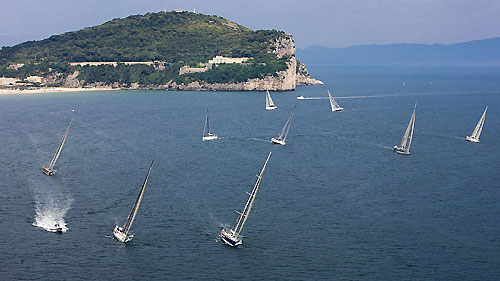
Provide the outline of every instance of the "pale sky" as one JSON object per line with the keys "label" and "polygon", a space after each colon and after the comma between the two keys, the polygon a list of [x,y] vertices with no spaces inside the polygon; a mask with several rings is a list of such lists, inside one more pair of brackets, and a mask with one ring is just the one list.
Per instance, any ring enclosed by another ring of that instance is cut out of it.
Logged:
{"label": "pale sky", "polygon": [[293,35],[297,48],[303,48],[313,45],[332,47],[342,47],[365,44],[414,43],[432,44],[436,43],[447,44],[496,37],[500,37],[500,0],[300,0],[134,0],[0,0],[0,46],[13,45],[29,40],[40,40],[53,35],[101,24],[114,18],[121,18],[134,14],[180,9],[221,16],[252,29],[277,29]]}

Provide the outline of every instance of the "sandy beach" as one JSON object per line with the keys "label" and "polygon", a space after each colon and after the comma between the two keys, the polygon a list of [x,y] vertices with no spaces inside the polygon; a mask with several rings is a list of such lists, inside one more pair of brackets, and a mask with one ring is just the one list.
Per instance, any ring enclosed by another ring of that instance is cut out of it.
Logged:
{"label": "sandy beach", "polygon": [[26,89],[22,90],[18,89],[0,89],[0,95],[21,94],[30,94],[47,93],[70,92],[78,92],[99,91],[120,90],[119,88],[104,87],[90,88],[76,88],[54,87],[50,87],[52,88],[48,88]]}

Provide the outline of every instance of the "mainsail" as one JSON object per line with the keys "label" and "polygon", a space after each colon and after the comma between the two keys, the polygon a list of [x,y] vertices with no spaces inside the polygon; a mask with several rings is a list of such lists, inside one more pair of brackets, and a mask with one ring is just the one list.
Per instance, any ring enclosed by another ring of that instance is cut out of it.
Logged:
{"label": "mainsail", "polygon": [[145,179],[138,196],[134,205],[123,227],[123,232],[124,230],[125,235],[128,235],[136,216],[140,206],[145,190],[150,174],[152,167],[154,163],[154,159],[152,161]]}
{"label": "mainsail", "polygon": [[266,110],[272,110],[277,108],[277,107],[273,101],[268,90],[266,90]]}
{"label": "mainsail", "polygon": [[470,137],[475,139],[478,140],[479,140],[480,135],[482,131],[485,119],[485,115],[487,111],[488,107],[487,105],[479,121]]}
{"label": "mainsail", "polygon": [[206,120],[204,130],[203,136],[208,136],[210,131],[209,122],[209,114],[207,109],[206,116]]}
{"label": "mainsail", "polygon": [[287,121],[283,127],[278,137],[279,140],[285,141],[288,134],[290,128],[291,122],[294,116],[294,110],[290,115]]}
{"label": "mainsail", "polygon": [[251,210],[255,200],[265,169],[270,158],[272,152],[269,152],[268,156],[263,167],[251,192],[246,194],[250,194],[243,211],[238,218],[236,224],[233,226],[232,231],[233,231],[238,234],[239,236],[248,218],[248,216]]}
{"label": "mainsail", "polygon": [[74,117],[72,117],[68,126],[66,129],[65,133],[59,146],[57,149],[56,153],[54,154],[52,159],[48,167],[49,170],[52,170],[55,164],[59,157],[64,145],[66,140],[69,133],[69,130],[70,128]]}
{"label": "mainsail", "polygon": [[400,144],[400,148],[405,151],[408,152],[409,150],[411,145],[414,128],[415,119],[415,115],[416,103],[415,104],[414,109],[408,125],[402,140]]}
{"label": "mainsail", "polygon": [[334,111],[340,111],[344,109],[341,107],[340,106],[335,100],[331,94],[329,90],[328,89],[328,94],[331,107],[331,110]]}

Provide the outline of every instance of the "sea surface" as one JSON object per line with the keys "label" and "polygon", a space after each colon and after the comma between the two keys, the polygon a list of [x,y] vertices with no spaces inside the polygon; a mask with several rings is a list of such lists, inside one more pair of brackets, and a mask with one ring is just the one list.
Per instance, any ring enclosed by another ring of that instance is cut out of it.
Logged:
{"label": "sea surface", "polygon": [[[7,95],[0,96],[0,280],[336,280],[494,280],[500,277],[500,87],[500,67],[356,67],[308,66],[312,76],[326,82],[323,86],[298,87],[296,91],[271,93],[278,110],[264,111],[265,92],[200,92],[126,91]],[[223,226],[230,227],[236,220],[236,209],[241,211],[270,150],[272,155],[264,175],[258,196],[243,232],[243,246],[232,248],[221,243],[218,234]],[[124,222],[133,205],[150,163],[154,158],[154,164],[142,204],[133,227],[135,238],[124,245],[112,238],[113,227]],[[392,147],[400,142],[416,101],[415,131],[410,156],[393,153]],[[74,119],[66,144],[55,167],[58,173],[51,177],[42,174],[41,166],[49,163],[73,114]],[[273,146],[269,140],[277,135],[293,110],[295,114],[285,146]],[[490,106],[479,144],[464,141],[473,130],[486,106]],[[297,100],[297,96],[326,97],[328,88],[345,111],[332,113],[327,99]],[[222,138],[218,141],[201,142],[206,110],[210,112],[211,130]],[[56,223],[62,224],[66,233],[58,234],[48,231]]]}

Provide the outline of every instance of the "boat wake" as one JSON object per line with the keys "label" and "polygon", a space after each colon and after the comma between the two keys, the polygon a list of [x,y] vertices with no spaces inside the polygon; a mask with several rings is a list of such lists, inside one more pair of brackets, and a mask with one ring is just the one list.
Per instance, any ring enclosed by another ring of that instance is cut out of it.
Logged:
{"label": "boat wake", "polygon": [[271,141],[267,139],[253,138],[249,138],[250,140],[259,141],[263,142],[272,143]]}
{"label": "boat wake", "polygon": [[297,97],[298,100],[314,100],[325,99],[329,99],[329,97]]}
{"label": "boat wake", "polygon": [[65,221],[64,217],[70,208],[72,201],[71,199],[67,199],[62,205],[57,203],[52,199],[47,200],[49,201],[43,202],[38,199],[36,203],[35,218],[32,225],[43,229],[49,232],[61,232],[66,233],[69,229]]}
{"label": "boat wake", "polygon": [[388,146],[376,144],[376,146],[386,149],[392,150],[395,148]]}

